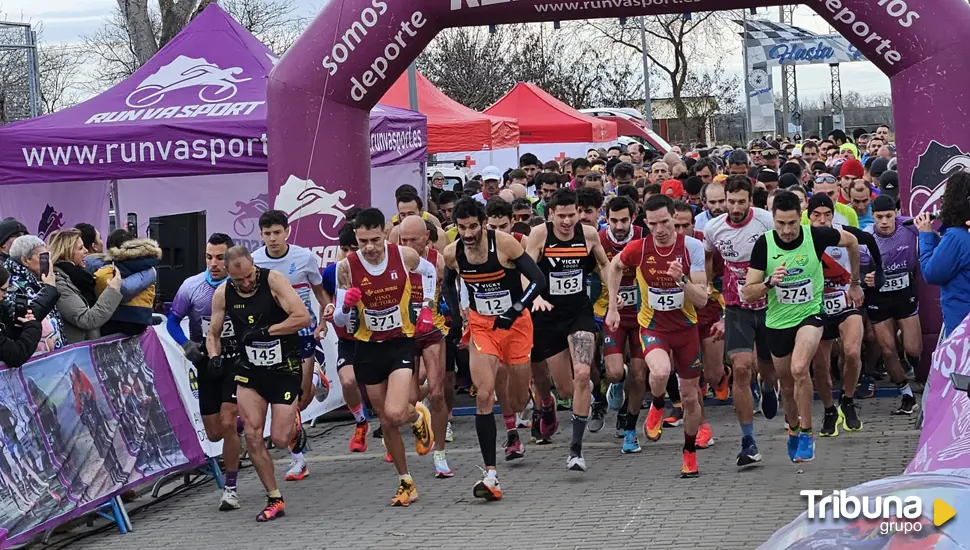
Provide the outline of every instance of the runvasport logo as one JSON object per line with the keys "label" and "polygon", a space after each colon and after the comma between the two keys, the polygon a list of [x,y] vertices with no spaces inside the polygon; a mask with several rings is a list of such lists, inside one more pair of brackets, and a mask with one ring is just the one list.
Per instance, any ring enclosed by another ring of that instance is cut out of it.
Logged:
{"label": "runvasport logo", "polygon": [[946,180],[952,175],[960,171],[970,172],[970,156],[962,150],[959,146],[953,145],[946,146],[932,139],[926,149],[920,156],[912,176],[912,183],[909,202],[910,214],[915,216],[924,212],[934,212],[939,209],[946,186]]}
{"label": "runvasport logo", "polygon": [[451,0],[451,11],[459,10],[465,7],[470,8],[474,8],[508,3],[516,0]]}

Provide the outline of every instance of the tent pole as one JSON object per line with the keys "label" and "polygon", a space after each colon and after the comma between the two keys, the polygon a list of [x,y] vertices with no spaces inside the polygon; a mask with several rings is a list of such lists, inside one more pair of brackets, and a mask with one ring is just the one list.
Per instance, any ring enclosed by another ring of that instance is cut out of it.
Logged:
{"label": "tent pole", "polygon": [[[122,212],[120,205],[119,196],[119,188],[117,179],[112,179],[110,185],[110,190],[114,207],[115,215],[115,224],[116,228],[119,227],[118,223],[120,212]],[[109,221],[109,230],[110,228],[110,219]]]}

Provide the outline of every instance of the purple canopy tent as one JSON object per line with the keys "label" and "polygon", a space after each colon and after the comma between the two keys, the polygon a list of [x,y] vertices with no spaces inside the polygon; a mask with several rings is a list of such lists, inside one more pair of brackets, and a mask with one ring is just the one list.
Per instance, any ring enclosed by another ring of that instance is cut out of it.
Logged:
{"label": "purple canopy tent", "polygon": [[[107,229],[109,189],[115,183],[119,218],[130,212],[137,213],[142,230],[151,216],[206,209],[208,231],[222,231],[247,244],[258,244],[253,228],[255,220],[267,206],[266,77],[278,59],[271,51],[216,4],[212,4],[132,76],[98,96],[67,110],[0,128],[0,185],[6,186],[0,197],[0,214],[21,218],[31,230],[46,233],[82,221],[97,220],[103,229]],[[426,152],[426,117],[418,113],[379,104],[370,115],[370,137],[373,205],[386,206],[379,198],[393,196],[392,189],[405,182],[423,189]],[[327,187],[339,189],[332,194],[324,192],[306,208],[338,213],[354,205],[339,201],[347,182],[327,182]],[[347,135],[346,139],[366,142],[368,135]],[[329,251],[320,248],[321,260],[331,260]],[[322,229],[335,236],[338,223]],[[318,152],[324,160],[330,153],[323,147]],[[365,177],[353,185],[367,185]],[[29,191],[18,186],[31,184]]]}

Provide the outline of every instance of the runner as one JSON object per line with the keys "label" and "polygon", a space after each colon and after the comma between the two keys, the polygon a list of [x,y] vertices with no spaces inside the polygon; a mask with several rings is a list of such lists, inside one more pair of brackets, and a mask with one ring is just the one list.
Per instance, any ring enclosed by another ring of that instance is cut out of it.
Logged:
{"label": "runner", "polygon": [[[313,400],[314,351],[317,341],[326,333],[327,323],[317,324],[317,318],[312,309],[311,294],[315,296],[319,305],[321,317],[328,302],[323,291],[322,278],[317,257],[309,249],[286,243],[290,233],[286,214],[278,210],[268,210],[259,217],[260,237],[265,245],[252,253],[257,268],[274,270],[284,274],[300,297],[310,316],[310,326],[300,331],[300,357],[302,361],[302,396],[299,403],[299,411],[305,410]],[[291,464],[284,477],[287,481],[303,480],[309,473],[303,453],[306,449],[305,437],[299,437],[296,444],[291,450]],[[298,413],[297,424],[302,424]]]}
{"label": "runner", "polygon": [[235,376],[238,406],[245,426],[245,432],[250,458],[267,493],[268,503],[257,519],[260,523],[285,516],[285,504],[276,483],[273,461],[267,450],[263,437],[268,406],[272,408],[271,440],[278,448],[285,448],[298,439],[305,439],[298,423],[298,404],[302,391],[299,331],[310,326],[312,320],[300,297],[282,273],[256,267],[249,251],[243,246],[234,246],[225,253],[225,263],[230,279],[229,283],[218,287],[213,297],[211,321],[206,343],[209,359],[208,369],[211,376],[218,376],[223,370],[221,339],[227,318],[233,326],[233,338],[240,353]]}
{"label": "runner", "polygon": [[[426,379],[428,391],[427,397],[431,404],[432,431],[435,435],[433,458],[436,478],[448,478],[454,475],[448,464],[445,451],[450,411],[448,404],[454,401],[454,377],[446,384],[445,365],[445,336],[449,333],[444,317],[436,306],[433,310],[434,330],[415,338],[415,361],[422,361],[423,368],[418,369],[417,383]],[[437,230],[433,225],[413,215],[403,220],[400,225],[400,241],[402,246],[411,248],[436,269],[436,281],[442,281],[444,266],[443,256],[430,245],[436,240]],[[435,287],[426,291],[422,285],[422,276],[417,273],[410,273],[411,301],[414,312],[418,315],[426,299],[430,299],[437,305],[440,300],[440,283]]]}
{"label": "runner", "polygon": [[548,374],[551,370],[559,394],[572,396],[572,436],[567,465],[569,470],[586,471],[586,465],[582,450],[582,440],[589,417],[591,399],[590,370],[594,360],[596,327],[586,281],[589,274],[595,269],[605,272],[609,263],[600,243],[597,230],[579,223],[576,192],[568,189],[559,189],[549,202],[549,223],[533,228],[528,241],[527,251],[540,267],[549,287],[534,301],[534,346],[532,350],[533,380],[541,408],[540,433],[545,440],[551,437],[558,428],[555,402],[551,393]]}
{"label": "runner", "polygon": [[404,445],[399,429],[403,425],[412,425],[417,453],[423,456],[431,451],[434,439],[430,412],[422,402],[411,404],[411,390],[415,353],[414,338],[433,331],[434,300],[428,297],[416,318],[412,319],[410,272],[422,274],[422,288],[432,289],[437,287],[436,268],[409,248],[386,242],[385,219],[380,209],[370,208],[360,212],[354,220],[359,249],[340,262],[337,269],[338,284],[337,307],[334,315],[335,325],[346,326],[354,308],[363,322],[354,335],[358,340],[354,358],[354,369],[357,380],[365,385],[370,401],[379,414],[385,443],[399,476],[399,486],[391,502],[393,506],[407,506],[419,498],[413,479],[408,471]]}
{"label": "runner", "polygon": [[849,233],[832,228],[802,226],[799,199],[795,194],[787,191],[777,195],[773,204],[774,230],[759,237],[754,245],[742,296],[747,301],[757,301],[767,297],[765,324],[769,331],[768,343],[775,367],[781,382],[784,406],[789,425],[788,456],[794,463],[814,460],[814,439],[812,429],[812,410],[813,388],[809,369],[823,333],[822,308],[824,288],[824,279],[821,259],[828,247],[845,247],[849,257],[850,278],[847,299],[854,308],[862,304],[863,294],[859,277],[859,247],[857,239]]}
{"label": "runner", "polygon": [[666,384],[674,369],[682,381],[681,394],[684,411],[684,441],[681,478],[691,478],[699,476],[696,453],[696,440],[701,417],[699,378],[702,370],[696,310],[708,302],[703,243],[691,237],[677,234],[674,228],[673,203],[668,196],[656,196],[646,201],[643,206],[650,235],[627,246],[611,262],[608,280],[610,297],[606,323],[610,330],[616,330],[620,324],[618,298],[623,269],[627,267],[635,268],[640,295],[648,298],[641,301],[638,317],[641,339],[648,371],[652,401],[644,426],[645,436],[653,442],[661,438]]}
{"label": "runner", "polygon": [[[460,275],[469,295],[468,325],[470,330],[470,356],[472,380],[478,389],[476,397],[476,430],[485,467],[483,479],[475,484],[473,491],[474,497],[494,501],[502,498],[496,468],[496,429],[493,414],[496,395],[501,406],[507,433],[504,458],[509,461],[524,457],[525,449],[517,431],[516,414],[524,410],[529,399],[529,381],[531,373],[529,365],[533,329],[529,307],[545,285],[544,276],[516,239],[497,231],[483,229],[486,214],[480,204],[471,199],[463,199],[456,205],[455,217],[461,238],[447,247],[444,253],[446,267],[443,293],[451,311],[459,311],[459,296],[455,284]],[[526,289],[522,290],[522,275],[529,281]],[[454,320],[456,331],[461,319],[455,315]]]}
{"label": "runner", "polygon": [[[592,433],[600,432],[605,424],[605,419],[608,409],[608,402],[601,383],[602,377],[602,321],[593,317],[597,327],[596,335],[596,346],[590,371],[590,377],[592,384],[592,403],[587,428]],[[600,190],[588,187],[582,187],[576,190],[579,220],[582,225],[591,227],[598,232],[606,227],[605,221],[601,224],[604,194]],[[594,300],[599,297],[604,286],[599,273],[594,271],[588,275],[586,286],[590,299]]]}
{"label": "runner", "polygon": [[[640,294],[634,269],[624,267],[619,284],[618,296],[623,306],[619,308],[620,322],[616,330],[603,326],[603,352],[607,378],[611,383],[607,392],[608,401],[611,407],[617,410],[617,432],[624,440],[620,451],[625,454],[641,452],[636,432],[639,413],[646,387],[646,365],[639,333],[640,328],[637,317],[640,301]],[[609,202],[606,209],[608,228],[599,232],[600,242],[609,260],[620,254],[628,244],[643,238],[644,230],[631,224],[637,213],[636,204],[627,197],[616,197]],[[609,308],[609,287],[601,285],[602,288],[594,305],[594,314],[598,323],[603,323]],[[624,354],[628,344],[630,362],[629,369],[624,363]]]}
{"label": "runner", "polygon": [[874,272],[866,273],[866,309],[890,379],[896,384],[902,395],[901,404],[893,414],[915,414],[920,408],[912,392],[898,354],[897,333],[901,331],[904,351],[910,367],[915,368],[919,363],[922,352],[922,333],[918,314],[919,308],[916,284],[916,270],[918,266],[918,231],[915,225],[903,225],[904,218],[897,216],[895,202],[890,196],[881,195],[872,202],[874,224],[866,231],[873,234],[882,256],[885,269],[885,282],[879,285]]}
{"label": "runner", "polygon": [[751,206],[752,183],[746,175],[732,175],[725,182],[726,206],[727,212],[709,221],[705,227],[706,270],[709,278],[714,279],[715,253],[724,260],[724,276],[722,286],[722,295],[725,301],[725,348],[733,369],[733,383],[731,388],[736,414],[742,431],[741,448],[736,463],[740,469],[758,464],[763,460],[756,444],[753,420],[755,410],[751,382],[757,381],[756,372],[761,372],[761,407],[765,418],[772,419],[777,411],[776,381],[765,329],[765,299],[745,303],[739,290],[744,286],[754,242],[772,227],[771,213]]}
{"label": "runner", "polygon": [[[843,247],[829,247],[822,257],[825,289],[823,297],[823,335],[814,358],[814,381],[825,410],[822,427],[819,431],[819,437],[834,437],[839,434],[838,427],[840,422],[846,431],[857,431],[863,429],[852,398],[861,372],[861,353],[863,333],[863,319],[859,308],[850,306],[848,296],[851,276],[848,252]],[[819,194],[812,197],[808,204],[808,213],[813,227],[831,227],[851,233],[867,251],[876,267],[876,278],[882,270],[882,259],[875,240],[871,234],[848,226],[837,226],[832,223],[834,204],[827,195]],[[831,364],[832,344],[835,339],[841,339],[843,356],[842,389],[838,408],[833,402]]]}
{"label": "runner", "polygon": [[[220,504],[221,512],[240,508],[236,487],[241,447],[242,422],[238,418],[236,399],[235,364],[238,358],[232,322],[228,317],[224,321],[221,342],[223,364],[221,373],[209,372],[204,340],[210,331],[213,296],[217,290],[228,278],[225,259],[226,251],[235,244],[227,234],[213,233],[208,240],[205,253],[207,270],[184,281],[175,295],[166,325],[169,334],[183,348],[186,358],[196,367],[199,407],[207,437],[213,443],[223,440],[222,454],[225,470],[224,492]],[[185,317],[189,317],[189,338],[185,336],[180,324]]]}

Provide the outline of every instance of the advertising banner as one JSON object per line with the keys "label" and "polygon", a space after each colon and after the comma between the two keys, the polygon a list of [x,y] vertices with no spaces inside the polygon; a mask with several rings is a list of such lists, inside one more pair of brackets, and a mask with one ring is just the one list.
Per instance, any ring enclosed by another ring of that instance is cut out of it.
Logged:
{"label": "advertising banner", "polygon": [[0,478],[0,549],[20,544],[37,534],[92,510],[118,494],[166,474],[204,463],[204,456],[179,395],[162,346],[151,329],[138,337],[109,339],[73,346],[32,360],[19,369],[0,368]]}
{"label": "advertising banner", "polygon": [[13,217],[25,224],[30,233],[36,235],[45,240],[51,233],[64,228],[70,228],[81,222],[90,223],[100,230],[102,236],[107,237],[108,227],[110,181],[87,181],[80,182],[8,185],[4,187],[4,192],[0,194],[0,218]]}

